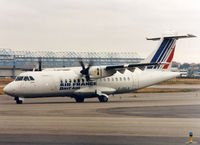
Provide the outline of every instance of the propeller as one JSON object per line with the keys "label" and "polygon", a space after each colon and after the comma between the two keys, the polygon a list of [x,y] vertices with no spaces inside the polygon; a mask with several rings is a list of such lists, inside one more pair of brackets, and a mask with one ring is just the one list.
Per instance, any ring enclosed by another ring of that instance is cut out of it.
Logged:
{"label": "propeller", "polygon": [[81,64],[82,70],[79,72],[83,75],[85,75],[86,80],[89,81],[90,79],[89,70],[92,65],[93,65],[93,61],[90,60],[88,65],[86,69],[84,62],[83,64],[83,62],[81,58],[79,60],[80,66]]}

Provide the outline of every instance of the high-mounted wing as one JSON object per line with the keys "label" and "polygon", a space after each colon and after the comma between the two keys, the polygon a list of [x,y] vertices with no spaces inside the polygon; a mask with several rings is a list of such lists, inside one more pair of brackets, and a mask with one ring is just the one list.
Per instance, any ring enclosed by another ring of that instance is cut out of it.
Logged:
{"label": "high-mounted wing", "polygon": [[128,68],[126,69],[130,68],[133,69],[131,68],[136,68],[137,67],[143,70],[142,68],[146,68],[144,67],[149,66],[161,65],[161,63],[141,63],[137,64],[133,64],[123,65],[118,65],[108,66],[104,69],[108,71],[111,70],[116,70],[125,69]]}
{"label": "high-mounted wing", "polygon": [[131,71],[132,72],[134,72],[135,68],[140,68],[138,69],[144,70],[146,67],[151,66],[156,66],[161,65],[166,63],[137,63],[139,64],[134,64],[120,65],[104,66],[92,66],[89,71],[90,78],[93,80],[96,79],[107,77],[111,76],[117,72],[117,71],[121,73],[125,73],[123,72],[127,69]]}

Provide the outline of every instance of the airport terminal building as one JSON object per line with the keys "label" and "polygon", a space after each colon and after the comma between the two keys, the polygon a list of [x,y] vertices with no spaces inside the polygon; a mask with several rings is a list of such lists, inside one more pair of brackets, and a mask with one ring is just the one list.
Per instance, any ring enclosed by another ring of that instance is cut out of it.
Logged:
{"label": "airport terminal building", "polygon": [[109,65],[120,64],[133,63],[137,63],[143,60],[137,53],[133,52],[78,52],[66,51],[62,52],[46,51],[15,51],[11,49],[0,48],[0,77],[14,77],[20,73],[24,71],[31,71],[38,68],[40,62],[42,64],[42,68],[62,67],[66,67],[79,66],[79,62],[80,58],[86,63],[89,63],[89,61],[93,61],[93,65]]}

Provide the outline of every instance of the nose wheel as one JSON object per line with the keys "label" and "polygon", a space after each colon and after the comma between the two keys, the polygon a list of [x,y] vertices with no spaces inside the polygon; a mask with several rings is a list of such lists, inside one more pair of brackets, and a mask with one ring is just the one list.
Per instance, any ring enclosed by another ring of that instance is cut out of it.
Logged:
{"label": "nose wheel", "polygon": [[22,104],[23,103],[23,99],[18,97],[15,97],[16,104]]}

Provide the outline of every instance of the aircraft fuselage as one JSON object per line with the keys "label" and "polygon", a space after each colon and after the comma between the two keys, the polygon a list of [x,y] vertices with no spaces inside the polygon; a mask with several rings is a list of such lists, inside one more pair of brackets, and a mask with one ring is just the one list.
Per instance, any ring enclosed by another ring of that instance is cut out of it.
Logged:
{"label": "aircraft fuselage", "polygon": [[[31,75],[35,80],[29,80],[25,81],[25,80],[18,81],[16,80],[10,83],[4,90],[5,92],[9,92],[9,96],[10,95],[14,97],[16,96],[25,98],[46,97],[51,97],[68,96],[70,97],[83,96],[84,98],[97,97],[97,92],[99,91],[104,94],[110,95],[111,94],[115,94],[131,92],[151,85],[157,83],[173,78],[179,75],[179,73],[171,72],[156,71],[152,70],[141,71],[140,69],[136,69],[133,73],[127,70],[122,74],[118,72],[112,76],[94,80],[86,81],[85,77],[77,74],[73,71],[53,71],[31,72],[26,72],[19,75],[24,77],[26,76],[30,77]],[[9,88],[9,90],[6,89]]]}

